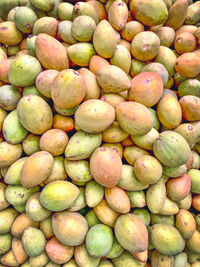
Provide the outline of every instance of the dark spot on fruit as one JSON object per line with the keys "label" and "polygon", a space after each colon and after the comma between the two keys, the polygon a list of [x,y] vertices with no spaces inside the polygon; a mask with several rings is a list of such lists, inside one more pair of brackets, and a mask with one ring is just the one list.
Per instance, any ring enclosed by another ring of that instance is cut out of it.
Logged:
{"label": "dark spot on fruit", "polygon": [[8,28],[9,27],[5,27],[5,26],[1,28],[2,31],[6,31]]}
{"label": "dark spot on fruit", "polygon": [[27,29],[31,29],[31,25],[29,24],[27,24],[26,27]]}
{"label": "dark spot on fruit", "polygon": [[122,3],[120,3],[116,6],[124,6],[124,4]]}
{"label": "dark spot on fruit", "polygon": [[177,40],[178,43],[181,43],[183,40],[182,36],[181,38],[180,36]]}
{"label": "dark spot on fruit", "polygon": [[193,130],[193,126],[189,125],[188,127],[188,131],[189,129],[190,131]]}
{"label": "dark spot on fruit", "polygon": [[144,83],[146,83],[146,84],[150,82],[151,82],[151,80],[153,79],[149,78],[147,79],[146,79]]}
{"label": "dark spot on fruit", "polygon": [[103,147],[99,150],[102,151],[106,151],[106,149],[107,148]]}
{"label": "dark spot on fruit", "polygon": [[143,47],[144,52],[145,51],[149,49],[149,44],[145,44]]}
{"label": "dark spot on fruit", "polygon": [[74,74],[79,76],[80,74],[78,72],[74,70],[73,72]]}
{"label": "dark spot on fruit", "polygon": [[59,214],[54,214],[52,218],[53,220],[57,219],[58,215]]}

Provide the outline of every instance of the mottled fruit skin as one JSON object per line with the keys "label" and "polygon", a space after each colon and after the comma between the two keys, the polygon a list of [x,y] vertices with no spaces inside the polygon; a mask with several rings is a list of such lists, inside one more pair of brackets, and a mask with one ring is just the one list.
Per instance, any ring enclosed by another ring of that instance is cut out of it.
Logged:
{"label": "mottled fruit skin", "polygon": [[189,95],[185,95],[187,96],[183,96],[179,101],[180,104],[182,109],[183,114],[183,118],[184,118],[189,121],[198,121],[200,118],[200,98],[195,96]]}
{"label": "mottled fruit skin", "polygon": [[8,76],[9,81],[12,85],[19,86],[29,86],[34,84],[35,82],[35,80],[38,75],[42,70],[40,63],[36,58],[28,55],[19,55],[21,56],[17,56],[11,63],[9,67]]}
{"label": "mottled fruit skin", "polygon": [[60,108],[72,108],[81,103],[85,95],[86,90],[85,88],[84,81],[82,77],[77,71],[70,69],[66,70],[64,70],[61,72],[57,74],[52,83],[51,88],[51,96],[55,104]]}
{"label": "mottled fruit skin", "polygon": [[74,249],[75,248],[64,245],[57,240],[56,237],[54,237],[48,241],[47,242],[45,249],[50,260],[51,260],[55,263],[59,264],[63,264],[69,261],[73,255]]}
{"label": "mottled fruit skin", "polygon": [[51,128],[53,121],[53,117],[51,109],[47,102],[40,97],[35,95],[28,95],[23,97],[22,97],[18,103],[17,108],[17,112],[18,118],[23,127],[32,133],[38,134],[42,134],[43,133],[47,130]]}
{"label": "mottled fruit skin", "polygon": [[108,21],[104,20],[102,20],[97,26],[93,36],[93,43],[94,47],[98,54],[99,55],[105,58],[111,58],[114,54],[117,43],[117,38],[116,34],[114,30]]}
{"label": "mottled fruit skin", "polygon": [[186,163],[190,157],[190,149],[189,145],[185,139],[179,134],[175,132],[169,131],[163,131],[158,137],[154,143],[153,148],[154,155],[165,165],[169,167],[177,167],[181,165]]}
{"label": "mottled fruit skin", "polygon": [[102,224],[97,224],[90,228],[90,229],[87,234],[86,239],[86,247],[88,251],[89,254],[94,257],[102,257],[106,255],[110,250],[113,244],[113,233],[110,227],[107,226]]}
{"label": "mottled fruit skin", "polygon": [[69,63],[66,51],[64,47],[59,41],[52,37],[46,34],[42,33],[37,36],[35,44],[36,50],[36,55],[42,66],[46,69],[52,69],[60,71],[68,68],[69,67]]}
{"label": "mottled fruit skin", "polygon": [[196,229],[196,223],[194,218],[192,214],[188,211],[184,209],[180,209],[178,214],[176,216],[176,227],[179,231],[181,234],[183,238],[188,239],[193,235]]}
{"label": "mottled fruit skin", "polygon": [[45,237],[42,231],[34,227],[29,227],[25,229],[22,238],[22,243],[26,253],[28,256],[33,257],[39,256],[44,250],[45,249],[46,241]]}
{"label": "mottled fruit skin", "polygon": [[137,75],[132,79],[131,83],[131,87],[129,91],[129,100],[138,102],[146,106],[146,107],[150,107],[156,104],[160,99],[162,95],[163,91],[163,83],[162,79],[159,74],[158,74],[154,72],[145,72]]}
{"label": "mottled fruit skin", "polygon": [[61,211],[70,208],[73,204],[79,195],[80,193],[78,187],[71,183],[66,181],[53,181],[45,186],[41,193],[40,197],[40,201],[43,206],[49,210],[54,211]]}
{"label": "mottled fruit skin", "polygon": [[170,225],[163,223],[159,224],[155,224],[155,225],[151,227],[151,241],[155,248],[161,253],[168,255],[174,255],[183,251],[185,244],[185,243],[178,230],[174,227]]}
{"label": "mottled fruit skin", "polygon": [[183,199],[189,194],[191,187],[191,182],[190,178],[188,174],[185,174],[181,177],[170,179],[167,183],[167,192],[168,196],[171,200],[178,201]]}
{"label": "mottled fruit skin", "polygon": [[[53,231],[57,239],[63,244],[69,246],[77,246],[83,243],[85,239],[86,235],[88,231],[88,225],[87,221],[83,216],[76,212],[63,211],[63,212],[54,213],[53,217],[52,218],[52,223]],[[73,224],[73,229],[72,227]]]}
{"label": "mottled fruit skin", "polygon": [[22,35],[22,34],[17,28],[14,22],[9,21],[5,21],[0,23],[0,42],[6,45],[18,45],[21,41],[23,36]]}
{"label": "mottled fruit skin", "polygon": [[108,19],[112,26],[115,30],[119,31],[123,29],[127,21],[128,17],[128,8],[126,4],[121,0],[116,0],[118,1],[114,1],[112,5],[110,7],[108,13]]}
{"label": "mottled fruit skin", "polygon": [[135,15],[136,19],[141,22],[145,25],[149,26],[153,26],[163,24],[166,20],[168,16],[168,11],[164,1],[154,0],[150,2],[147,0],[133,0],[135,1],[131,1],[130,8],[131,12]]}
{"label": "mottled fruit skin", "polygon": [[121,128],[126,132],[133,135],[140,135],[144,134],[148,132],[152,129],[153,125],[153,118],[149,110],[142,104],[135,102],[120,102],[116,107],[116,112],[117,120]]}
{"label": "mottled fruit skin", "polygon": [[148,235],[147,230],[144,224],[141,219],[137,216],[133,214],[129,213],[127,213],[127,214],[119,216],[119,217],[116,222],[115,225],[114,229],[116,237],[120,245],[125,249],[132,253],[136,253],[145,251],[147,249],[148,243]]}
{"label": "mottled fruit skin", "polygon": [[53,164],[53,157],[49,152],[43,151],[39,151],[30,156],[26,161],[23,166],[21,172],[20,178],[21,182],[24,187],[29,188],[39,184],[43,182],[50,174],[52,170]]}
{"label": "mottled fruit skin", "polygon": [[102,185],[106,187],[114,187],[118,182],[120,178],[122,171],[122,162],[116,149],[105,147],[100,147],[94,151],[90,159],[90,170],[92,175],[97,182]]}
{"label": "mottled fruit skin", "polygon": [[88,100],[81,104],[75,113],[75,121],[78,127],[82,130],[89,133],[98,133],[102,132],[108,128],[113,122],[115,118],[115,109],[109,104],[105,102],[98,99],[90,99],[92,100]]}

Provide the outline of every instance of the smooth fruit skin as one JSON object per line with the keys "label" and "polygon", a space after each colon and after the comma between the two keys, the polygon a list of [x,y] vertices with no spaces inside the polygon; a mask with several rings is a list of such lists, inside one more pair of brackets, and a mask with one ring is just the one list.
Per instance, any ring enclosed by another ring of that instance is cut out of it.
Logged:
{"label": "smooth fruit skin", "polygon": [[102,257],[106,255],[110,250],[113,244],[113,234],[111,228],[103,224],[97,224],[90,228],[90,229],[87,234],[86,239],[86,247],[88,251],[89,254],[94,257]]}
{"label": "smooth fruit skin", "polygon": [[183,251],[185,244],[185,243],[179,232],[176,228],[172,226],[167,224],[162,223],[160,224],[155,224],[151,229],[151,241],[155,248],[161,253],[168,255],[174,255]]}
{"label": "smooth fruit skin", "polygon": [[127,213],[127,214],[119,216],[119,217],[116,222],[115,225],[114,229],[116,237],[120,245],[125,249],[132,253],[142,252],[146,250],[148,245],[148,235],[147,230],[142,220],[137,216],[133,214],[129,213]]}
{"label": "smooth fruit skin", "polygon": [[158,137],[154,143],[153,148],[154,155],[158,158],[158,160],[166,166],[171,167],[176,167],[186,163],[188,160],[190,156],[190,149],[189,145],[185,139],[179,134],[175,132],[169,131],[163,131]]}

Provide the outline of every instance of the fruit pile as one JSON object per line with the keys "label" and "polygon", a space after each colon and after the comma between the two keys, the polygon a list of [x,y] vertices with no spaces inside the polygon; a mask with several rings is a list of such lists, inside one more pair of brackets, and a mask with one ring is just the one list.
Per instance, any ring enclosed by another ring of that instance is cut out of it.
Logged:
{"label": "fruit pile", "polygon": [[200,267],[200,72],[200,1],[183,0],[90,0],[86,1],[40,0],[0,0],[0,266],[47,267],[61,266],[68,267]]}

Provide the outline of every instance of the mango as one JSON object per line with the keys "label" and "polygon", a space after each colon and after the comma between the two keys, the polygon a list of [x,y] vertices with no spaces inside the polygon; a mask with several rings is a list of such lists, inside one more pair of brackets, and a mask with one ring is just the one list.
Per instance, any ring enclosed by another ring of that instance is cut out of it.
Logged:
{"label": "mango", "polygon": [[191,252],[199,254],[200,249],[199,248],[200,232],[197,230],[196,229],[192,235],[189,239],[187,239],[186,243],[188,248]]}
{"label": "mango", "polygon": [[73,37],[77,40],[81,42],[87,41],[86,42],[91,40],[96,27],[96,24],[94,20],[90,16],[86,16],[82,15],[83,16],[79,16],[73,21],[71,30],[72,34]]}
{"label": "mango", "polygon": [[29,261],[32,267],[33,266],[37,267],[40,266],[46,266],[46,263],[49,262],[49,259],[46,253],[47,252],[44,252],[39,255],[40,256],[34,257],[29,257]]}
{"label": "mango", "polygon": [[177,203],[171,200],[170,200],[167,196],[163,207],[160,212],[161,215],[173,215],[178,213],[179,212],[179,208],[177,204],[175,204]]}
{"label": "mango", "polygon": [[34,221],[42,221],[49,217],[51,213],[50,211],[44,208],[41,204],[39,200],[40,198],[40,194],[41,193],[37,192],[31,195],[26,203],[26,212],[30,219]]}
{"label": "mango", "polygon": [[22,245],[22,241],[19,239],[15,237],[12,240],[12,250],[15,258],[19,265],[20,264],[21,264],[25,262],[28,257],[28,256],[25,252]]}
{"label": "mango", "polygon": [[43,18],[39,18],[34,24],[32,32],[33,32],[33,35],[39,35],[40,33],[44,33],[49,35],[53,37],[56,37],[56,35],[58,28],[58,22],[56,18],[50,17],[41,17]]}
{"label": "mango", "polygon": [[160,46],[159,49],[158,53],[155,59],[156,62],[160,63],[165,66],[165,67],[168,71],[169,72],[169,76],[173,76],[175,73],[175,66],[177,59],[176,54],[169,48],[165,46]]}
{"label": "mango", "polygon": [[29,156],[39,151],[40,150],[39,143],[40,138],[37,136],[33,134],[29,134],[23,141],[22,143],[23,151]]}
{"label": "mango", "polygon": [[107,16],[105,8],[103,4],[103,3],[92,0],[91,2],[90,0],[88,4],[92,5],[94,8],[98,16],[99,20],[100,21],[106,18]]}
{"label": "mango", "polygon": [[173,266],[174,260],[172,255],[167,255],[157,252],[159,251],[154,250],[151,257],[151,263],[152,267],[157,267],[162,265],[165,266]]}
{"label": "mango", "polygon": [[129,91],[129,100],[138,102],[146,106],[146,107],[150,107],[156,104],[160,99],[162,95],[163,91],[163,83],[161,78],[160,75],[154,72],[145,72],[139,74],[132,79],[131,83],[131,87]]}
{"label": "mango", "polygon": [[93,38],[93,44],[96,51],[98,55],[104,58],[111,58],[114,54],[117,43],[117,37],[115,32],[111,25],[108,21],[104,20],[102,20],[97,26],[94,33]]}
{"label": "mango", "polygon": [[133,77],[139,74],[144,66],[145,66],[145,63],[141,61],[134,59],[131,61],[131,66],[130,73],[132,77]]}
{"label": "mango", "polygon": [[35,42],[36,51],[36,55],[42,66],[46,69],[52,69],[60,71],[68,68],[69,66],[68,58],[65,49],[61,43],[54,38],[44,33],[40,33],[36,38],[36,44]]}
{"label": "mango", "polygon": [[65,159],[65,161],[64,163],[67,174],[74,182],[83,183],[90,181],[92,179],[92,175],[91,175],[89,167],[89,163],[85,160],[72,161],[70,160]]}
{"label": "mango", "polygon": [[115,111],[113,107],[109,104],[103,101],[95,99],[90,99],[92,100],[88,100],[81,104],[75,113],[75,121],[77,125],[82,130],[89,133],[98,133],[102,132],[108,128],[112,123],[114,121],[115,115]]}
{"label": "mango", "polygon": [[136,176],[134,174],[134,170],[133,166],[127,164],[123,164],[122,167],[122,171],[121,176],[118,183],[118,186],[126,190],[131,191],[139,191],[145,189],[150,185],[148,184],[144,184],[137,180]]}
{"label": "mango", "polygon": [[40,222],[32,221],[26,213],[23,213],[21,214],[17,217],[13,223],[11,228],[11,232],[14,237],[21,238],[24,230],[28,227],[30,226],[31,227],[38,227],[39,223]]}
{"label": "mango", "polygon": [[52,129],[47,131],[41,136],[40,141],[40,146],[41,150],[46,151],[50,153],[54,156],[57,156],[64,153],[68,140],[68,136],[67,135],[64,131],[57,129]]}
{"label": "mango", "polygon": [[106,260],[102,260],[102,262],[101,260],[99,266],[102,267],[110,267],[114,266],[110,261]]}
{"label": "mango", "polygon": [[0,143],[0,167],[8,167],[21,157],[22,153],[22,148],[21,144],[15,144],[17,145],[10,144],[7,142],[5,141]]}
{"label": "mango", "polygon": [[199,185],[200,179],[200,174],[199,170],[194,169],[190,169],[188,172],[189,177],[190,175],[191,183],[191,192],[195,193],[200,194],[200,183]]}
{"label": "mango", "polygon": [[[146,228],[144,224],[140,218],[133,214],[127,213],[129,214],[119,216],[115,224],[115,229],[114,227],[116,237],[120,245],[124,248],[132,253],[142,252],[143,251],[147,248],[148,242],[148,234]],[[127,229],[129,229],[128,233]]]}
{"label": "mango", "polygon": [[151,223],[152,225],[162,223],[164,223],[174,226],[175,220],[173,215],[164,215],[151,213],[150,215],[151,219]]}
{"label": "mango", "polygon": [[123,38],[124,39],[130,42],[131,41],[132,41],[135,36],[139,33],[143,31],[144,31],[144,27],[143,24],[137,21],[131,21],[127,22],[121,32],[121,34]]}
{"label": "mango", "polygon": [[2,183],[0,183],[0,210],[2,210],[6,209],[9,205],[9,204],[6,199],[5,196],[6,185]]}
{"label": "mango", "polygon": [[154,246],[158,251],[159,252],[168,255],[174,255],[183,251],[185,244],[185,243],[178,230],[174,227],[170,225],[162,223],[163,224],[155,224],[155,225],[151,227],[151,241]]}
{"label": "mango", "polygon": [[167,20],[166,20],[165,24],[170,27],[176,30],[177,29],[183,24],[187,16],[188,2],[187,0],[178,0],[170,7]]}
{"label": "mango", "polygon": [[190,209],[192,202],[192,196],[190,192],[187,196],[188,197],[186,197],[182,200],[178,202],[177,203],[179,207],[180,208],[188,210]]}
{"label": "mango", "polygon": [[[137,148],[138,150],[139,148],[138,147],[149,150],[153,150],[153,144],[157,137],[158,137],[159,133],[156,129],[152,128],[150,131],[143,135],[131,135],[131,138],[137,146],[138,146]],[[147,153],[143,153],[146,155],[148,155],[148,152],[145,152]]]}
{"label": "mango", "polygon": [[[88,231],[88,225],[87,221],[83,216],[76,212],[72,212],[64,211],[62,212],[54,213],[52,220],[52,223],[53,231],[57,239],[63,244],[69,246],[77,246],[83,243],[85,239],[86,235]],[[71,227],[73,224],[73,228]]]}
{"label": "mango", "polygon": [[195,37],[192,33],[188,32],[185,32],[178,34],[175,40],[174,45],[175,49],[178,54],[183,54],[185,53],[194,51],[196,47],[196,41]]}
{"label": "mango", "polygon": [[119,213],[113,210],[108,204],[105,199],[101,199],[103,200],[97,204],[94,208],[94,211],[97,217],[102,223],[111,227],[114,227],[116,221],[119,215]]}
{"label": "mango", "polygon": [[12,205],[16,206],[20,205],[24,205],[28,199],[33,193],[38,191],[39,188],[37,187],[33,187],[28,189],[23,187],[24,186],[18,185],[8,185],[5,192],[5,196],[8,202]]}
{"label": "mango", "polygon": [[14,22],[10,21],[0,22],[0,42],[6,45],[17,45],[21,42],[22,38],[22,34],[17,28]]}
{"label": "mango", "polygon": [[127,21],[128,17],[128,8],[126,4],[121,0],[116,0],[118,1],[114,1],[113,3],[110,7],[108,13],[108,19],[110,23],[115,30],[119,31],[123,29]]}
{"label": "mango", "polygon": [[190,212],[184,209],[180,209],[178,214],[176,216],[176,227],[179,231],[181,234],[183,238],[188,239],[193,235],[196,229],[196,223],[194,218]]}
{"label": "mango", "polygon": [[[117,212],[122,213],[126,213],[130,211],[130,201],[125,191],[119,187],[116,186],[112,188],[106,188],[105,191],[105,196],[106,200],[111,208]],[[120,202],[119,200],[120,198]]]}
{"label": "mango", "polygon": [[180,97],[187,95],[192,95],[198,97],[200,97],[199,88],[200,81],[196,79],[186,79],[186,80],[180,83],[178,87],[178,92]]}
{"label": "mango", "polygon": [[[39,184],[45,180],[50,174],[52,170],[53,164],[53,159],[52,155],[48,152],[43,151],[39,151],[30,156],[26,161],[23,166],[21,170],[20,180],[21,180],[22,185],[28,188],[32,187]],[[41,168],[42,166],[42,170],[41,172]]]}
{"label": "mango", "polygon": [[[176,167],[186,163],[188,160],[190,156],[190,148],[186,140],[179,134],[175,132],[169,131],[163,131],[158,137],[154,143],[153,148],[154,155],[165,165],[169,167]],[[170,158],[169,156],[168,152],[169,154],[170,152]]]}
{"label": "mango", "polygon": [[121,255],[116,258],[112,259],[112,261],[114,265],[114,266],[119,267],[144,267],[145,265],[145,263],[143,263],[138,260],[133,256],[132,255],[132,254],[126,251],[124,251]]}
{"label": "mango", "polygon": [[187,254],[185,252],[181,252],[183,253],[180,253],[174,256],[174,267],[178,267],[178,266],[182,267],[186,266],[187,262]]}
{"label": "mango", "polygon": [[[64,70],[61,72],[57,74],[52,83],[51,88],[51,95],[54,102],[59,108],[73,108],[80,103],[83,99],[85,95],[85,87],[84,85],[82,76],[77,72],[71,69],[67,70]],[[68,92],[66,95],[66,91]]]}
{"label": "mango", "polygon": [[138,60],[145,61],[153,59],[158,54],[160,45],[160,40],[158,36],[153,32],[150,32],[145,31],[138,33],[133,39],[131,43],[131,52],[134,58],[135,58]]}
{"label": "mango", "polygon": [[127,74],[129,73],[131,65],[131,55],[129,51],[123,44],[120,44],[116,46],[115,52],[113,56],[110,60],[110,62],[111,64],[116,66],[120,68]]}
{"label": "mango", "polygon": [[73,5],[70,3],[60,3],[58,7],[58,13],[59,17],[62,21],[67,20],[71,21],[72,19]]}
{"label": "mango", "polygon": [[197,3],[193,3],[188,6],[186,19],[185,20],[185,24],[190,24],[188,25],[192,24],[192,25],[197,23],[199,21],[200,15],[200,8],[198,0]]}
{"label": "mango", "polygon": [[161,178],[161,180],[157,182],[157,183],[150,186],[147,191],[146,196],[147,206],[152,213],[159,214],[163,207],[165,203],[166,199],[166,188],[163,180]]}
{"label": "mango", "polygon": [[146,200],[145,196],[144,191],[135,191],[137,192],[129,191],[131,192],[127,192],[128,198],[129,196],[130,204],[131,208],[141,208],[146,206]]}
{"label": "mango", "polygon": [[83,78],[84,79],[85,87],[86,90],[84,99],[86,100],[93,99],[98,99],[100,95],[100,87],[97,81],[96,77],[91,71],[86,68],[81,68],[79,71],[79,72]]}
{"label": "mango", "polygon": [[184,118],[189,121],[194,121],[199,120],[200,116],[199,112],[200,106],[199,108],[200,102],[200,98],[195,96],[189,95],[188,95],[181,97],[181,99],[179,101],[180,104],[182,109],[183,115]]}
{"label": "mango", "polygon": [[183,165],[181,165],[177,167],[164,167],[163,170],[164,175],[165,175],[172,178],[177,177],[179,177],[183,175],[187,172],[187,168],[185,164]]}
{"label": "mango", "polygon": [[88,223],[89,228],[90,228],[94,225],[100,223],[100,221],[96,215],[93,209],[92,209],[87,213],[86,213],[85,217]]}
{"label": "mango", "polygon": [[10,83],[15,86],[26,86],[33,85],[37,76],[42,70],[40,63],[37,59],[31,56],[27,55],[21,55],[19,56],[18,56],[11,62],[8,73],[8,78]]}
{"label": "mango", "polygon": [[93,180],[86,184],[85,190],[85,194],[86,202],[89,207],[94,207],[100,203],[103,198],[104,194],[104,190],[103,186],[100,185]]}
{"label": "mango", "polygon": [[177,72],[181,75],[188,78],[192,78],[196,76],[200,73],[200,65],[198,59],[198,57],[194,54],[196,53],[189,52],[187,53],[182,54],[184,55],[179,56],[176,62],[175,67]]}
{"label": "mango", "polygon": [[24,158],[19,159],[12,164],[8,169],[4,178],[4,181],[8,184],[15,184],[13,185],[21,184],[20,179],[20,175],[21,169],[23,165],[27,158],[28,157],[24,157]]}
{"label": "mango", "polygon": [[135,102],[122,102],[118,104],[116,108],[116,112],[117,120],[121,128],[126,132],[133,135],[140,135],[144,134],[148,132],[152,129],[153,125],[153,119],[151,114],[149,110],[142,104]]}
{"label": "mango", "polygon": [[54,235],[52,227],[52,216],[49,216],[48,218],[40,222],[39,227],[39,228],[44,234],[47,240],[48,239],[49,239],[53,237]]}
{"label": "mango", "polygon": [[1,255],[4,254],[10,250],[12,241],[12,235],[9,233],[5,234],[1,234],[0,239],[0,253]]}
{"label": "mango", "polygon": [[46,12],[49,11],[53,8],[53,0],[50,0],[46,1],[42,0],[36,1],[37,0],[32,0],[30,1],[32,5],[35,5],[33,6],[39,10],[44,11]]}
{"label": "mango", "polygon": [[53,162],[52,172],[51,173],[44,182],[46,184],[47,184],[53,181],[58,180],[65,180],[66,176],[66,173],[64,165],[64,158],[61,156],[57,156],[59,157],[54,157]]}
{"label": "mango", "polygon": [[158,182],[162,175],[162,166],[159,162],[158,160],[153,157],[148,155],[144,155],[144,156],[139,157],[136,161],[134,165],[134,173],[139,181],[145,184],[154,184],[157,182]]}
{"label": "mango", "polygon": [[87,234],[86,239],[86,247],[89,254],[94,257],[102,257],[106,255],[110,250],[112,248],[113,242],[113,234],[111,228],[103,224],[97,224],[90,228]]}
{"label": "mango", "polygon": [[50,260],[52,260],[54,263],[61,264],[65,263],[69,261],[73,255],[74,249],[75,248],[64,245],[57,240],[56,237],[54,237],[48,241],[47,242],[45,249],[48,256]]}
{"label": "mango", "polygon": [[175,32],[173,28],[166,26],[162,26],[164,27],[159,27],[159,28],[154,30],[154,31],[158,36],[160,39],[160,45],[163,46],[170,47],[174,41],[175,37]]}
{"label": "mango", "polygon": [[99,84],[105,93],[116,93],[125,91],[129,89],[131,85],[131,83],[128,77],[124,71],[118,67],[111,65],[107,66],[106,66],[100,69],[97,74],[97,80]]}
{"label": "mango", "polygon": [[6,234],[10,232],[12,225],[18,215],[18,214],[14,209],[10,208],[6,208],[6,209],[0,211],[0,234],[3,235],[1,234]]}
{"label": "mango", "polygon": [[79,16],[84,15],[89,16],[95,20],[95,21],[97,25],[99,21],[98,16],[98,15],[94,7],[93,6],[88,4],[88,3],[83,2],[79,2],[75,4],[73,8],[72,19],[73,20]]}
{"label": "mango", "polygon": [[18,262],[16,260],[12,250],[9,251],[3,255],[1,259],[1,264],[2,262],[3,266],[19,266]]}
{"label": "mango", "polygon": [[32,31],[33,26],[37,20],[37,16],[33,10],[28,7],[22,6],[24,7],[19,7],[15,12],[14,17],[14,21],[17,28],[24,33],[31,33]]}
{"label": "mango", "polygon": [[116,149],[108,148],[104,147],[100,147],[94,151],[90,159],[90,170],[92,175],[97,182],[102,185],[107,187],[111,187],[115,186],[118,182],[122,171],[122,163],[118,153]]}
{"label": "mango", "polygon": [[79,194],[79,190],[76,186],[69,182],[65,181],[53,181],[44,187],[39,198],[42,205],[49,210],[56,211],[61,211],[65,209],[70,208],[78,196]]}
{"label": "mango", "polygon": [[130,9],[133,14],[135,14],[136,19],[141,22],[145,25],[149,26],[153,26],[163,24],[167,19],[168,15],[168,11],[166,6],[164,2],[165,1],[161,2],[157,0],[150,2],[147,0],[136,0],[131,2]]}
{"label": "mango", "polygon": [[115,236],[114,239],[112,247],[109,252],[110,253],[106,254],[106,257],[111,259],[115,258],[119,256],[123,253],[124,250],[120,245]]}
{"label": "mango", "polygon": [[[53,118],[52,113],[50,107],[41,97],[33,95],[29,95],[22,97],[19,102],[17,108],[17,112],[18,118],[23,127],[33,133],[37,134],[41,134],[43,133],[50,128],[51,128]],[[40,107],[39,111],[38,107]]]}
{"label": "mango", "polygon": [[[24,129],[24,128],[19,121],[17,114],[17,110],[15,108],[5,119],[3,125],[3,131],[4,137],[10,144],[14,144],[15,145],[19,143],[24,140],[24,139],[28,133],[26,129]],[[12,126],[12,127],[9,126],[13,125]]]}
{"label": "mango", "polygon": [[22,243],[25,251],[28,256],[33,257],[39,256],[44,250],[45,249],[46,241],[43,232],[38,229],[34,227],[29,227],[25,229],[22,236]]}
{"label": "mango", "polygon": [[92,266],[96,267],[99,266],[100,258],[95,258],[91,256],[88,252],[86,248],[86,245],[84,244],[81,245],[76,247],[74,251],[74,256],[77,264],[81,267],[88,266]]}

